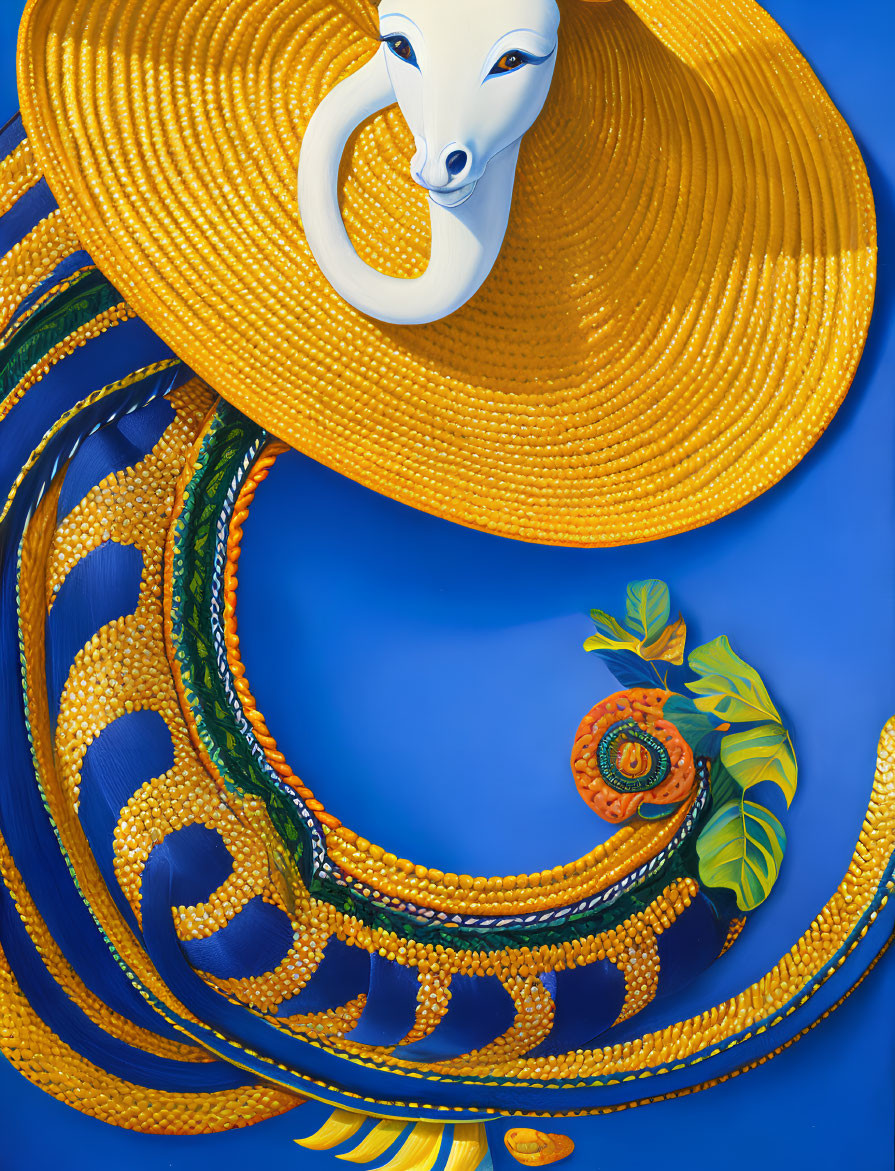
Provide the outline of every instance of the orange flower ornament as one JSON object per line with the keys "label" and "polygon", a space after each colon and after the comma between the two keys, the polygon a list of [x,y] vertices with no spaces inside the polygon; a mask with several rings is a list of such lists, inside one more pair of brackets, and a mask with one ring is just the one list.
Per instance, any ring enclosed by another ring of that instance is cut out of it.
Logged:
{"label": "orange flower ornament", "polygon": [[576,734],[571,757],[571,765],[577,789],[583,800],[605,821],[615,824],[626,821],[635,814],[644,801],[658,805],[678,804],[692,793],[696,775],[692,750],[673,723],[663,717],[663,707],[673,692],[660,689],[633,688],[614,693],[594,706],[581,721]]}

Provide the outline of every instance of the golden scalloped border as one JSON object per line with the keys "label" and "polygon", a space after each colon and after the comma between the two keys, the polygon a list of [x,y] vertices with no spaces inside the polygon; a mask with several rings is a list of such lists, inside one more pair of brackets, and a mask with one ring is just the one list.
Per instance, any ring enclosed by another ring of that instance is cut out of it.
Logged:
{"label": "golden scalloped border", "polygon": [[328,854],[333,862],[358,882],[391,897],[446,913],[497,916],[527,914],[585,900],[608,888],[642,866],[669,844],[685,821],[695,799],[695,793],[665,820],[621,827],[607,842],[598,845],[584,856],[566,864],[530,874],[485,877],[451,873],[401,858],[354,832],[331,813],[295,775],[257,707],[241,658],[236,611],[239,563],[244,526],[258,487],[267,477],[278,456],[290,448],[276,440],[266,446],[247,475],[239,493],[229,525],[224,576],[223,628],[228,663],[242,707],[268,762],[281,779],[302,797],[326,829]]}
{"label": "golden scalloped border", "polygon": [[[701,1049],[728,1042],[738,1033],[746,1034],[738,1040],[746,1040],[769,1027],[761,1022],[779,1013],[771,1023],[776,1024],[807,1002],[811,994],[799,995],[810,980],[834,957],[872,903],[886,865],[895,848],[895,716],[882,731],[873,789],[856,850],[842,883],[803,936],[764,977],[737,996],[687,1021],[621,1044],[583,1051],[575,1055],[573,1076],[649,1075],[649,1067],[690,1057],[699,1062]],[[228,542],[228,656],[232,668],[240,669],[242,701],[253,704],[253,726],[263,730],[276,753],[275,743],[254,706],[239,656],[235,611],[236,578],[242,529],[257,487],[268,474],[278,452],[266,448],[256,479],[251,471],[236,506]],[[548,1078],[558,1076],[557,1059],[518,1059],[494,1066],[494,1074],[508,1078]],[[378,848],[360,839],[358,853],[375,861]],[[521,949],[517,962],[537,967],[536,957]],[[281,753],[275,758],[281,771],[289,768]],[[411,1065],[390,1057],[385,1065]],[[564,1057],[562,1075],[570,1076],[569,1065]],[[885,894],[872,920],[888,899]],[[329,846],[337,833],[328,833]]]}
{"label": "golden scalloped border", "polygon": [[[554,1079],[603,1079],[608,1086],[655,1075],[657,1066],[695,1064],[776,1027],[810,1000],[816,988],[807,990],[819,978],[818,988],[846,961],[888,900],[888,893],[879,893],[895,844],[895,716],[883,730],[870,801],[853,858],[843,880],[806,932],[766,975],[734,997],[686,1020],[623,1043],[567,1054],[558,1059],[511,1059],[489,1065],[488,1073],[510,1087],[549,1086]],[[555,950],[546,956],[522,949],[482,956],[447,948],[437,958],[437,966],[452,971],[515,972],[542,970],[542,964],[555,970],[588,961],[596,940],[581,940],[578,948]],[[406,963],[430,962],[425,948],[388,932],[369,929],[355,919],[315,903],[313,913],[326,919],[326,927],[341,939],[389,957],[414,944]],[[357,1052],[350,1055],[356,1064],[382,1070],[426,1071],[427,1080],[477,1083],[470,1064],[461,1072],[446,1065],[420,1066],[386,1054]],[[337,1055],[346,1056],[336,1037],[307,1041]],[[192,471],[192,459],[180,482],[185,485]],[[184,716],[192,726],[188,707],[181,693]],[[229,581],[235,602],[235,581]],[[606,1107],[582,1113],[603,1113]],[[866,914],[869,923],[859,925]]]}

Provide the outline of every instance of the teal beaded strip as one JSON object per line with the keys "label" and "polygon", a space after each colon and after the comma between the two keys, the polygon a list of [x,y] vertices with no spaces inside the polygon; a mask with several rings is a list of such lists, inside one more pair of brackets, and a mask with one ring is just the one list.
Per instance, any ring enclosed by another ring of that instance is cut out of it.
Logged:
{"label": "teal beaded strip", "polygon": [[[609,728],[600,739],[597,749],[597,760],[603,780],[614,790],[621,793],[644,792],[655,788],[665,781],[670,770],[670,759],[667,749],[658,739],[645,730],[634,720],[629,718],[618,722]],[[651,764],[649,772],[640,777],[630,777],[621,772],[616,764],[618,748],[621,741],[638,743],[649,752]]]}
{"label": "teal beaded strip", "polygon": [[274,827],[311,896],[373,927],[398,933],[421,942],[480,951],[501,950],[511,938],[515,947],[557,944],[604,930],[647,907],[668,882],[695,874],[693,851],[681,848],[694,841],[709,812],[708,775],[701,774],[700,790],[690,814],[673,841],[640,870],[587,900],[526,916],[494,917],[450,916],[421,905],[396,907],[393,899],[369,888],[363,892],[330,861],[315,830],[315,818],[298,796],[273,778],[253,749],[253,739],[235,700],[215,598],[221,591],[226,534],[239,488],[268,435],[226,402],[220,404],[199,446],[194,473],[184,490],[183,506],[172,532],[172,647],[197,733],[226,786],[263,800]]}

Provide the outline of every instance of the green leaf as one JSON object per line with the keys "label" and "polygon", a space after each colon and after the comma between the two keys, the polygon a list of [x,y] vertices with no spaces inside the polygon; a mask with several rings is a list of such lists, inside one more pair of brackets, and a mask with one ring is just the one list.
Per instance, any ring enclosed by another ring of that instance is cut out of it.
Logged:
{"label": "green leaf", "polygon": [[714,807],[718,808],[732,801],[739,801],[743,791],[733,776],[724,766],[719,759],[713,763],[711,769],[711,789]]}
{"label": "green leaf", "polygon": [[650,688],[657,686],[657,679],[650,666],[637,654],[627,650],[600,650],[596,652],[623,688],[639,687]]}
{"label": "green leaf", "polygon": [[699,874],[702,882],[711,887],[726,887],[734,892],[738,907],[746,912],[752,910],[767,898],[778,876],[786,843],[785,831],[781,823],[769,810],[743,797],[722,807],[709,821],[697,840],[696,847],[699,860]]}
{"label": "green leaf", "polygon": [[640,654],[642,658],[648,661],[662,660],[677,665],[682,665],[684,655],[687,627],[681,615],[676,622],[667,626],[653,642],[641,646]]}
{"label": "green leaf", "polygon": [[691,652],[688,661],[690,666],[701,678],[688,682],[687,687],[697,695],[696,706],[702,711],[712,711],[727,721],[740,722],[769,721],[783,723],[758,673],[733,651],[726,636],[721,636]]}
{"label": "green leaf", "polygon": [[648,644],[656,640],[670,620],[670,595],[666,583],[657,579],[646,579],[641,581],[630,582],[627,587],[626,604],[626,618],[628,627],[637,633],[639,641]]}
{"label": "green leaf", "polygon": [[597,628],[597,633],[586,640],[583,645],[586,651],[617,650],[630,650],[637,654],[640,644],[636,636],[626,630],[609,614],[600,610],[593,610],[590,615]]}
{"label": "green leaf", "polygon": [[797,783],[797,764],[789,735],[781,725],[776,723],[763,725],[738,733],[725,736],[721,748],[721,760],[736,780],[741,789],[746,790],[764,781],[771,781],[781,789],[789,806],[795,794]]}
{"label": "green leaf", "polygon": [[663,718],[673,724],[678,732],[688,743],[694,751],[702,740],[717,729],[718,721],[708,714],[699,710],[693,700],[686,696],[674,694],[668,698],[663,706]]}

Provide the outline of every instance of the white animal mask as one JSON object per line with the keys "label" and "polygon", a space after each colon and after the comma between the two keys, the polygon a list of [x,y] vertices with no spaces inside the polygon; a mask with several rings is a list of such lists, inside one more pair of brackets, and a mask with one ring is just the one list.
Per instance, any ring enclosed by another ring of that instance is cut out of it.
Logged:
{"label": "white animal mask", "polygon": [[[381,46],[371,61],[328,93],[311,118],[303,140],[299,168],[299,206],[308,243],[322,271],[339,295],[363,313],[386,322],[412,324],[438,320],[457,310],[478,290],[496,261],[506,231],[520,141],[540,113],[549,91],[556,57],[559,11],[553,0],[384,0],[380,4]],[[411,177],[429,192],[431,255],[425,274],[415,279],[393,278],[377,272],[359,258],[345,232],[338,204],[338,169],[347,140],[361,122],[397,100],[417,147],[411,165]]]}

